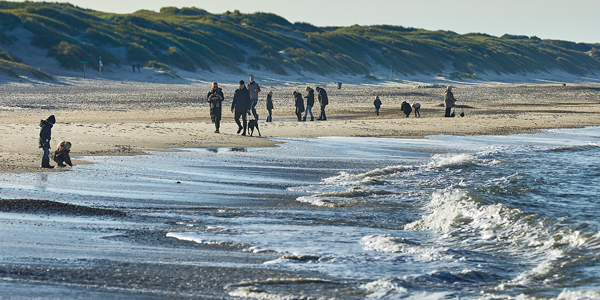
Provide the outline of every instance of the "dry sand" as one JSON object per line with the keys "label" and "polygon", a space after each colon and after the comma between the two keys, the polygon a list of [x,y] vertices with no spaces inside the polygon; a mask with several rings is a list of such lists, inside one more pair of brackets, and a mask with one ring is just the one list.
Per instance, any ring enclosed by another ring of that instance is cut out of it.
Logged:
{"label": "dry sand", "polygon": [[[168,151],[174,148],[197,147],[257,147],[274,146],[277,142],[267,138],[311,138],[326,136],[416,138],[432,135],[502,135],[554,128],[568,128],[600,125],[600,84],[593,83],[563,86],[559,84],[529,85],[490,83],[478,85],[453,85],[458,106],[455,118],[444,118],[443,97],[445,87],[436,85],[409,85],[387,86],[345,85],[339,90],[332,86],[326,86],[330,101],[327,111],[328,121],[297,122],[293,110],[292,92],[296,90],[304,94],[304,85],[286,84],[274,86],[263,85],[263,91],[272,90],[274,94],[274,122],[264,123],[267,114],[263,94],[258,104],[262,137],[244,137],[236,134],[237,126],[229,109],[235,86],[221,84],[226,96],[220,135],[213,133],[215,125],[210,123],[208,107],[203,99],[211,84],[172,84],[91,80],[83,82],[64,82],[60,84],[45,84],[17,83],[0,85],[0,172],[35,172],[60,171],[39,168],[42,151],[38,148],[39,122],[52,114],[56,116],[57,121],[52,130],[52,150],[64,139],[73,142],[72,155],[75,164],[86,163],[77,156],[96,155],[136,155],[151,150]],[[421,118],[405,117],[399,109],[402,101],[422,103]],[[382,100],[381,116],[376,117],[372,103],[377,94]],[[319,108],[315,107],[312,112],[318,117]],[[465,117],[457,116],[464,109]]]}

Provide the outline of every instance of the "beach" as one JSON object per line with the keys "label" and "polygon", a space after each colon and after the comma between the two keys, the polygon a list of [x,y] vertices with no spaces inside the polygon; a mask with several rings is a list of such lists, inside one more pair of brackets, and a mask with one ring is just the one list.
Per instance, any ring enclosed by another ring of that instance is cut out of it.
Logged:
{"label": "beach", "polygon": [[[297,122],[293,109],[292,91],[303,92],[307,83],[263,84],[263,91],[274,91],[274,122],[265,123],[264,99],[259,99],[260,136],[240,136],[229,109],[235,85],[220,83],[226,98],[221,134],[214,133],[205,98],[210,82],[183,84],[92,80],[51,84],[12,83],[0,86],[0,222],[0,288],[9,299],[378,299],[469,299],[490,298],[597,299],[599,232],[597,196],[598,169],[594,160],[598,154],[600,115],[600,83],[564,84],[453,83],[457,117],[444,119],[443,95],[446,85],[418,83],[386,85],[324,85],[330,98],[326,121]],[[51,115],[58,119],[52,130],[52,150],[62,140],[72,141],[73,168],[40,169],[42,150],[38,148],[39,122]],[[422,104],[421,117],[406,116],[398,109],[403,101]],[[383,103],[378,117],[372,104],[376,95]]]}
{"label": "beach", "polygon": [[[237,127],[228,108],[237,85],[221,84],[225,94],[221,133],[214,134],[214,124],[210,123],[209,108],[204,98],[210,86],[210,82],[189,84],[162,84],[143,82],[104,80],[84,81],[65,81],[60,84],[36,83],[13,83],[0,86],[0,136],[3,142],[0,146],[0,172],[33,172],[48,171],[39,168],[41,151],[38,147],[39,121],[55,114],[57,122],[53,128],[52,150],[62,140],[70,140],[73,145],[71,155],[75,157],[85,155],[134,155],[153,150],[168,151],[175,148],[250,147],[274,146],[277,142],[265,138],[312,138],[323,136],[417,138],[432,135],[479,135],[523,133],[552,128],[574,128],[600,125],[600,84],[594,83],[564,85],[559,83],[531,84],[490,83],[476,84],[453,84],[457,107],[455,118],[443,118],[444,110],[443,104],[445,85],[418,83],[398,84],[393,86],[345,85],[339,90],[334,84],[324,85],[331,101],[327,108],[328,120],[324,122],[296,122],[294,113],[292,91],[303,92],[307,84],[294,83],[276,84],[262,84],[263,91],[273,90],[274,96],[274,123],[264,123],[267,113],[263,96],[259,100],[258,109],[261,139],[256,131],[253,138],[236,135]],[[416,119],[413,112],[407,119],[399,109],[402,101],[422,103],[421,117]],[[379,95],[383,102],[380,116],[375,115],[373,104],[374,97]],[[313,107],[313,112],[318,118],[319,108]],[[76,159],[76,164],[86,163]]]}

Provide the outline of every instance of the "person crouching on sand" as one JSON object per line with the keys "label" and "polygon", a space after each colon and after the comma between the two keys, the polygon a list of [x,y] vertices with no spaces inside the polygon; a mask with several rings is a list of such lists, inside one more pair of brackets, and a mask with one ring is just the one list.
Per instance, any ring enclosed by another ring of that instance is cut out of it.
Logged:
{"label": "person crouching on sand", "polygon": [[51,134],[51,130],[55,122],[55,116],[51,115],[45,120],[41,120],[39,125],[41,128],[40,130],[39,147],[43,149],[43,155],[41,167],[44,168],[55,168],[49,164],[50,146]]}
{"label": "person crouching on sand", "polygon": [[73,165],[70,158],[69,154],[71,146],[71,143],[68,141],[62,141],[59,145],[57,150],[54,152],[53,159],[57,164],[59,167],[63,167],[67,166],[64,163],[72,167]]}
{"label": "person crouching on sand", "polygon": [[415,114],[415,117],[420,117],[420,112],[421,104],[419,103],[414,103],[412,106],[413,109]]}

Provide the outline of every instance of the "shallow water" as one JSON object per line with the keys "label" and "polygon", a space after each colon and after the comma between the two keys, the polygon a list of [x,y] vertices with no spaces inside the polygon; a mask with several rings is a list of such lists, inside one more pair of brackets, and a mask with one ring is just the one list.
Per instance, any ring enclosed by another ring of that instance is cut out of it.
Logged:
{"label": "shallow water", "polygon": [[[434,136],[423,139],[340,138],[332,137],[306,140],[282,139],[285,143],[275,148],[245,149],[195,149],[133,157],[85,157],[98,164],[77,166],[69,173],[0,175],[1,198],[64,199],[70,203],[117,208],[145,215],[166,215],[177,220],[180,228],[169,233],[167,237],[209,244],[241,244],[247,252],[275,252],[280,258],[264,263],[265,268],[316,272],[349,284],[358,292],[356,298],[391,299],[431,299],[532,297],[581,299],[600,298],[600,166],[600,127],[569,130],[552,130],[537,134],[475,137]],[[264,299],[308,296],[315,297],[348,297],[321,287],[330,283],[315,279],[274,279],[270,281],[249,280],[226,288],[230,296]]]}

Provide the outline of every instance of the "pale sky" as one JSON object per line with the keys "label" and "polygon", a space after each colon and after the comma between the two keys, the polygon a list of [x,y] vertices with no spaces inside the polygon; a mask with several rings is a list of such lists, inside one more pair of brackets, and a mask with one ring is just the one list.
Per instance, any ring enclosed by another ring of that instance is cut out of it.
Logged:
{"label": "pale sky", "polygon": [[435,30],[450,30],[461,34],[473,32],[480,32],[496,36],[500,36],[506,33],[518,35],[536,36],[543,39],[559,39],[577,42],[600,43],[600,0],[415,0],[411,1],[403,0],[297,0],[293,1],[273,0],[152,0],[71,0],[57,2],[68,2],[77,6],[101,11],[119,13],[130,13],[142,9],[159,11],[161,7],[169,6],[202,8],[212,13],[220,13],[237,9],[244,13],[260,12],[270,12],[281,16],[292,22],[305,22],[320,26],[347,26],[355,24],[366,25],[386,24]]}

